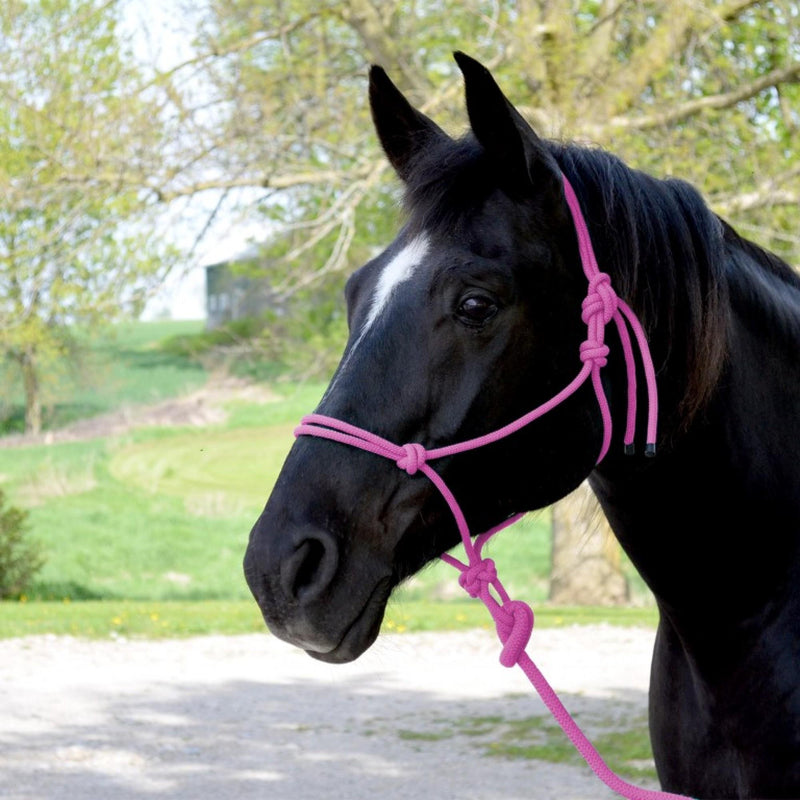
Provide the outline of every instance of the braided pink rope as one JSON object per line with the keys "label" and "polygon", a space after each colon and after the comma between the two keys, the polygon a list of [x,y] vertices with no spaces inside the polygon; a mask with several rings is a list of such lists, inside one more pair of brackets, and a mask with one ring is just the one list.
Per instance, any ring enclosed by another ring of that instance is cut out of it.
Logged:
{"label": "braided pink rope", "polygon": [[549,400],[518,419],[488,434],[458,443],[428,450],[419,443],[398,445],[361,428],[325,415],[314,414],[304,417],[295,431],[296,436],[309,435],[352,446],[391,460],[411,476],[421,472],[433,483],[448,505],[455,519],[467,557],[466,564],[446,553],[440,557],[460,571],[459,583],[471,597],[481,599],[494,620],[502,648],[499,662],[506,667],[520,666],[557,722],[597,776],[612,790],[630,800],[688,800],[685,796],[639,788],[623,780],[611,770],[572,718],[555,692],[526,652],[534,624],[534,612],[525,602],[511,599],[499,579],[493,561],[481,556],[482,548],[493,535],[521,518],[523,514],[516,514],[489,531],[472,539],[466,519],[455,497],[439,474],[429,465],[429,461],[473,450],[498,441],[521,429],[554,408],[570,396],[591,377],[603,421],[604,431],[598,464],[607,453],[611,438],[612,424],[610,411],[600,377],[600,370],[606,365],[609,348],[604,342],[605,326],[613,319],[619,332],[628,376],[628,410],[624,443],[628,453],[633,444],[636,412],[636,386],[634,353],[626,322],[633,330],[642,358],[648,390],[648,414],[646,455],[654,455],[657,419],[657,394],[654,370],[645,334],[640,323],[629,307],[613,292],[609,276],[599,271],[585,222],[572,187],[564,176],[565,195],[573,217],[584,271],[589,282],[589,290],[582,306],[582,318],[588,329],[587,339],[580,346],[581,370],[567,386]]}

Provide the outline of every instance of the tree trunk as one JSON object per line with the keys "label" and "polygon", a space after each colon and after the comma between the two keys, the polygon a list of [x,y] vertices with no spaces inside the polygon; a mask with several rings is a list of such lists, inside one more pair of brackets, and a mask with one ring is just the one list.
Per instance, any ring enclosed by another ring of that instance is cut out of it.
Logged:
{"label": "tree trunk", "polygon": [[553,531],[550,594],[549,600],[555,604],[568,605],[621,605],[629,601],[629,587],[620,567],[621,550],[606,521],[588,484],[584,483],[575,491],[553,506]]}
{"label": "tree trunk", "polygon": [[41,395],[35,355],[31,350],[26,350],[20,358],[25,398],[25,432],[31,434],[38,435],[42,428],[42,414]]}

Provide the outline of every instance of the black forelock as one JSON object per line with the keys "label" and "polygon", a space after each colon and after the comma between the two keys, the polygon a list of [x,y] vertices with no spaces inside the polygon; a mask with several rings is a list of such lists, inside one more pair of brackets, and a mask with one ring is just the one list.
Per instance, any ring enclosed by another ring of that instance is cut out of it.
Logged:
{"label": "black forelock", "polygon": [[470,133],[458,140],[442,140],[423,150],[406,180],[404,199],[404,207],[408,216],[409,229],[412,233],[444,231],[452,232],[461,228],[468,221],[472,211],[481,206],[485,198],[497,185],[483,148]]}

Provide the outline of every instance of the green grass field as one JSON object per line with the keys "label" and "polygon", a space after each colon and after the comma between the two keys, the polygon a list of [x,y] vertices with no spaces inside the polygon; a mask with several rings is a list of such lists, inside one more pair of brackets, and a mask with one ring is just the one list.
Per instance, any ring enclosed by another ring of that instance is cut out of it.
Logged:
{"label": "green grass field", "polygon": [[[150,433],[118,439],[0,450],[0,473],[11,502],[30,510],[31,536],[42,544],[48,559],[29,595],[44,599],[118,599],[159,600],[240,599],[249,596],[241,574],[241,561],[248,533],[268,495],[292,439],[292,423],[280,422],[270,425],[240,428]],[[539,601],[545,597],[549,557],[549,527],[546,515],[532,515],[489,546],[509,589]],[[459,592],[452,568],[439,563],[428,568],[410,582],[407,591],[409,600],[431,595],[446,599],[453,587]]]}
{"label": "green grass field", "polygon": [[[62,601],[0,602],[0,638],[47,634],[99,638],[118,636],[153,638],[181,637],[205,634],[244,634],[265,632],[265,626],[255,603],[249,600],[167,601],[91,600],[78,602]],[[479,602],[469,598],[447,601],[433,599],[409,600],[401,594],[391,600],[384,619],[383,631],[396,633],[446,630],[491,629],[493,624],[485,608]],[[546,628],[609,623],[619,626],[655,627],[656,613],[654,608],[610,608],[536,606],[536,628]]]}
{"label": "green grass field", "polygon": [[[194,632],[263,630],[263,625],[243,579],[241,563],[250,528],[260,512],[293,439],[291,430],[301,415],[313,408],[325,387],[319,383],[277,383],[273,402],[229,401],[225,423],[201,428],[147,428],[104,439],[26,447],[0,448],[0,484],[11,503],[30,511],[30,536],[41,544],[47,561],[22,603],[0,603],[0,636],[47,632],[105,635],[115,632],[139,635],[181,635]],[[177,332],[188,332],[186,323],[142,323],[121,328],[115,337],[98,346],[93,356],[110,377],[90,403],[81,393],[90,390],[65,383],[55,409],[106,409],[173,396],[201,386],[208,376],[199,366],[162,352],[158,343]],[[484,610],[462,594],[453,569],[440,562],[426,568],[397,593],[385,623],[395,630],[487,624]],[[550,526],[547,511],[530,515],[488,546],[511,595],[540,604],[546,597],[550,555]],[[643,612],[646,624],[652,621],[652,612]],[[588,609],[580,617],[594,618]]]}

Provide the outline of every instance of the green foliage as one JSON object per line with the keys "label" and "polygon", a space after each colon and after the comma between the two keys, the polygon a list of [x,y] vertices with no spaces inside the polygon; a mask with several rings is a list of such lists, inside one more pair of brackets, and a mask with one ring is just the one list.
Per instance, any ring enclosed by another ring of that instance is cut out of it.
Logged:
{"label": "green foliage", "polygon": [[370,122],[366,88],[369,65],[382,64],[409,98],[455,136],[464,130],[463,94],[451,51],[462,48],[488,64],[511,98],[542,135],[594,143],[615,151],[632,165],[661,177],[676,176],[694,183],[716,209],[756,240],[791,260],[797,260],[796,210],[799,197],[797,163],[800,8],[795,0],[763,0],[751,3],[668,1],[614,4],[557,0],[541,3],[471,1],[426,3],[347,0],[318,3],[220,0],[199,16],[198,52],[204,57],[202,75],[217,91],[221,145],[236,176],[251,175],[254,186],[268,186],[260,202],[246,201],[267,219],[271,236],[264,263],[253,264],[274,288],[286,313],[270,321],[262,341],[276,361],[291,362],[304,373],[329,371],[344,341],[345,325],[341,292],[346,276],[392,240],[400,222],[396,177],[386,167]]}
{"label": "green foliage", "polygon": [[273,324],[274,314],[270,312],[259,316],[248,316],[228,321],[213,329],[171,337],[162,343],[161,348],[164,353],[187,358],[211,370],[224,370],[234,375],[260,381],[275,379],[288,370],[284,360],[288,339],[280,337]]}
{"label": "green foliage", "polygon": [[254,317],[244,317],[226,323],[216,328],[197,332],[177,334],[168,338],[161,343],[160,349],[166,353],[178,356],[183,356],[195,359],[212,354],[217,350],[223,349],[249,342],[261,334],[265,325],[264,320]]}
{"label": "green foliage", "polygon": [[223,369],[235,375],[259,381],[273,380],[279,377],[312,378],[326,378],[331,375],[343,349],[347,334],[342,301],[334,302],[321,296],[318,288],[313,294],[300,293],[287,300],[280,311],[270,310],[258,316],[247,316],[226,322],[213,329],[173,337],[162,343],[162,350],[166,353],[191,359],[209,369]]}
{"label": "green foliage", "polygon": [[39,546],[28,540],[27,535],[29,529],[28,512],[7,504],[4,492],[0,489],[0,599],[18,598],[25,592],[34,576],[44,565],[44,559]]}
{"label": "green foliage", "polygon": [[137,172],[136,152],[147,152],[155,143],[159,114],[141,91],[142,82],[118,33],[115,5],[95,0],[36,0],[0,4],[0,186],[4,199],[0,217],[0,359],[19,367],[25,391],[25,427],[37,433],[41,426],[41,391],[61,363],[81,355],[71,344],[70,326],[102,327],[110,321],[140,310],[148,289],[159,282],[172,263],[174,252],[154,237],[152,211],[142,190],[146,176]]}
{"label": "green foliage", "polygon": [[790,259],[796,258],[798,105],[799,7],[795,0],[621,3],[609,14],[606,3],[553,0],[547,3],[475,0],[430,3],[340,0],[317,3],[220,0],[196,9],[193,54],[171,70],[137,63],[118,23],[119,4],[95,0],[33,0],[0,5],[0,185],[5,200],[0,222],[0,359],[23,375],[27,403],[18,423],[36,426],[42,397],[79,354],[66,330],[75,321],[96,325],[139,308],[147,288],[157,284],[177,256],[157,229],[156,211],[172,200],[216,192],[220,217],[236,202],[271,233],[263,257],[250,265],[271,284],[277,309],[243,337],[233,328],[234,343],[196,341],[194,357],[223,354],[241,374],[265,376],[276,362],[300,375],[330,375],[347,335],[342,293],[345,277],[392,239],[401,221],[396,180],[386,166],[369,119],[366,85],[370,63],[383,64],[409,98],[455,135],[465,128],[460,79],[450,53],[462,48],[489,64],[511,98],[544,136],[590,141],[616,151],[636,167],[694,181],[716,209],[754,238]]}

